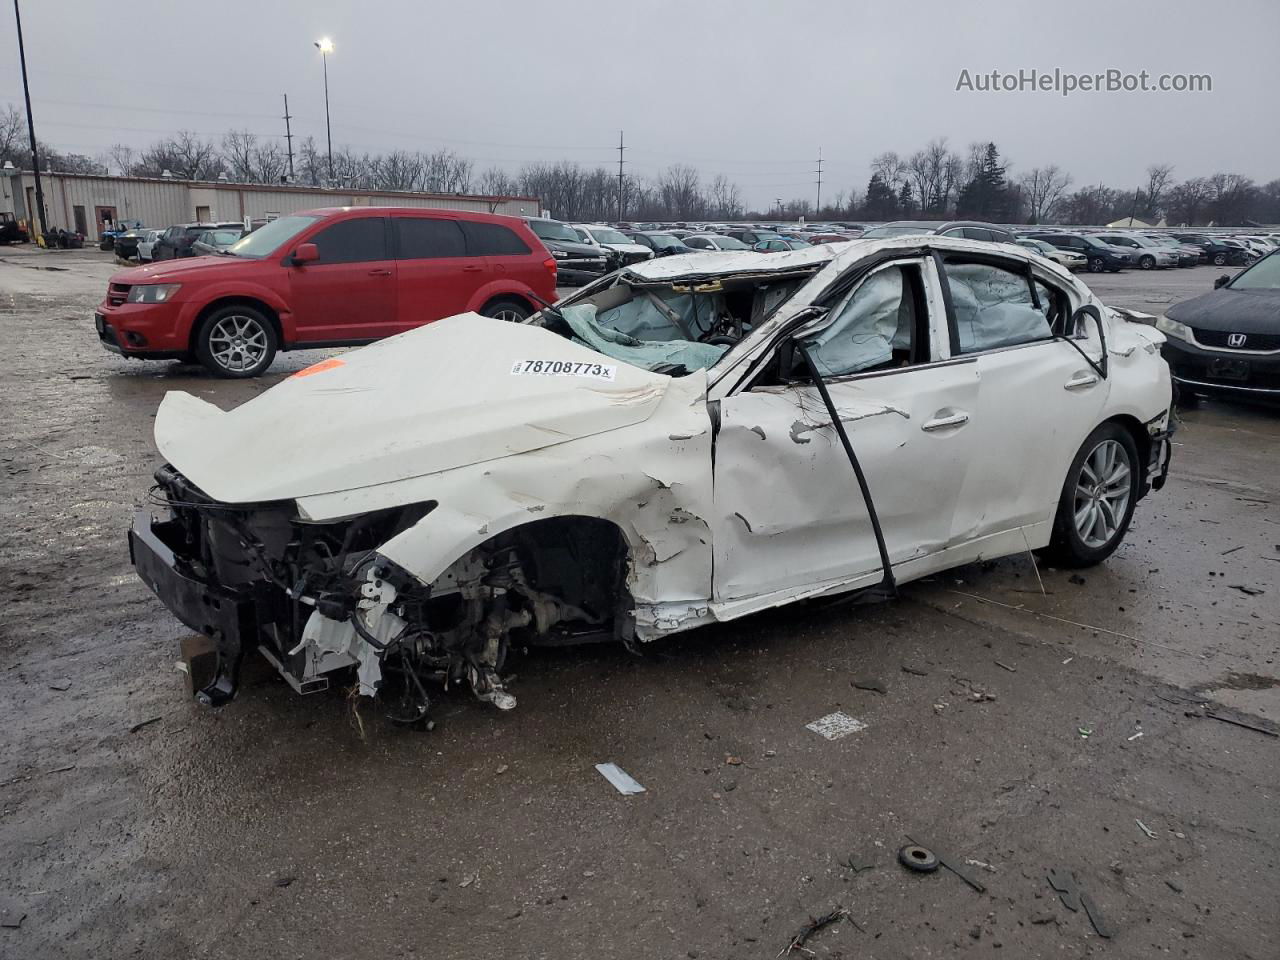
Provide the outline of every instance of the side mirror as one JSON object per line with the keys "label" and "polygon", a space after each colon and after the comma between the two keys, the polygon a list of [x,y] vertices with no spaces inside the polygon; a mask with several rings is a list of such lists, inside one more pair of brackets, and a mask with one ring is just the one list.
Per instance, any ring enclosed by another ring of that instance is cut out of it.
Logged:
{"label": "side mirror", "polygon": [[1214,284],[1214,289],[1218,289],[1224,287],[1230,282],[1231,278],[1230,276],[1224,274],[1215,279]]}
{"label": "side mirror", "polygon": [[293,265],[300,265],[319,260],[319,251],[317,245],[313,243],[301,243],[294,251],[292,255],[291,261]]}

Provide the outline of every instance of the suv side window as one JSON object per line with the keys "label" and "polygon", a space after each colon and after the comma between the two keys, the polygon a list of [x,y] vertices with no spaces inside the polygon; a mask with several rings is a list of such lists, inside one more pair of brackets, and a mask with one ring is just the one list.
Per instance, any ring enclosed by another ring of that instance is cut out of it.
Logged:
{"label": "suv side window", "polygon": [[526,255],[532,252],[523,239],[513,230],[500,224],[486,222],[463,220],[458,223],[466,239],[467,254],[471,256],[501,256]]}
{"label": "suv side window", "polygon": [[944,268],[954,313],[956,341],[961,355],[1051,339],[1053,334],[1043,301],[1038,310],[1032,300],[1031,290],[1026,273],[986,263],[970,262],[948,262]]}
{"label": "suv side window", "polygon": [[451,219],[420,217],[394,217],[393,221],[396,227],[398,259],[403,260],[466,257],[466,245],[464,236],[456,221]]}
{"label": "suv side window", "polygon": [[340,221],[322,230],[309,240],[319,248],[319,264],[327,264],[387,260],[385,221],[380,217],[363,217]]}
{"label": "suv side window", "polygon": [[963,237],[970,239],[991,242],[994,238],[991,231],[987,229],[974,227],[963,227]]}

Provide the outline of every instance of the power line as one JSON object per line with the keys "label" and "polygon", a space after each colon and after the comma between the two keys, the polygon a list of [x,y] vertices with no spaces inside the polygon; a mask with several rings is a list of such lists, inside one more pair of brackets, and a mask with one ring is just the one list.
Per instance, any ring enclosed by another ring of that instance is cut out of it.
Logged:
{"label": "power line", "polygon": [[286,133],[285,137],[287,144],[289,178],[291,182],[295,180],[294,163],[294,157],[292,143],[292,137],[290,125],[291,118],[289,113],[288,98],[287,94],[283,94],[284,104],[284,119],[286,127]]}
{"label": "power line", "polygon": [[618,154],[618,220],[622,221],[624,217],[624,173],[623,169],[624,165],[624,131],[620,131],[619,139]]}
{"label": "power line", "polygon": [[821,209],[822,170],[823,162],[821,145],[818,150],[817,165],[816,173],[817,177],[816,183],[817,189],[815,207],[815,216],[818,216]]}

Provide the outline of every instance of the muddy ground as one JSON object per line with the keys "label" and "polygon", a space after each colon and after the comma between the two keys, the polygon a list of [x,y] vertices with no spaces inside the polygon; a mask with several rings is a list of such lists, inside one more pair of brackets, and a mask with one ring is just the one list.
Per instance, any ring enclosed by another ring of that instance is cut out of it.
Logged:
{"label": "muddy ground", "polygon": [[[517,710],[503,715],[459,693],[442,698],[432,734],[391,728],[369,704],[356,713],[339,689],[302,699],[264,667],[252,666],[237,702],[215,713],[188,701],[174,663],[184,630],[131,574],[124,535],[158,462],[149,431],[163,392],[182,388],[229,408],[324,354],[286,354],[260,383],[215,382],[194,368],[123,361],[98,347],[91,315],[114,265],[97,251],[42,254],[0,249],[0,728],[0,958],[411,957],[774,958],[809,917],[845,907],[850,915],[806,944],[819,957],[921,958],[938,956],[1275,958],[1280,940],[1280,739],[1203,716],[1206,711],[1275,730],[1280,679],[1280,414],[1216,401],[1184,414],[1168,488],[1139,504],[1132,533],[1111,561],[1074,579],[1021,558],[956,570],[880,607],[794,608],[696,632],[636,658],[606,647],[538,654],[519,665]],[[1152,310],[1209,288],[1219,269],[1099,277],[1094,287],[1114,304]],[[966,860],[981,894],[948,872],[909,874],[894,859],[908,834]],[[1047,868],[1073,870],[1115,933],[1102,940],[1083,913],[1066,909],[1044,880]],[[839,710],[864,722],[863,730],[829,742],[804,725]],[[647,788],[623,798],[592,767],[614,760]]]}

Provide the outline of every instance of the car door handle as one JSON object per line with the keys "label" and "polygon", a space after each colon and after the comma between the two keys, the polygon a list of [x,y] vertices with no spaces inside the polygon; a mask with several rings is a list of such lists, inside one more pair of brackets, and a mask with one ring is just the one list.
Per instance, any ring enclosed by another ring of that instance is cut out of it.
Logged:
{"label": "car door handle", "polygon": [[931,432],[960,426],[968,422],[969,418],[968,414],[964,412],[956,412],[958,413],[940,417],[936,417],[923,423],[921,429],[927,432]]}
{"label": "car door handle", "polygon": [[474,273],[483,271],[483,267],[476,265],[467,265],[462,268],[463,272]]}
{"label": "car door handle", "polygon": [[374,269],[367,272],[371,276],[391,276],[393,272],[389,269]]}
{"label": "car door handle", "polygon": [[1081,389],[1095,385],[1100,381],[1096,374],[1083,372],[1075,375],[1063,385],[1066,390],[1072,390]]}

